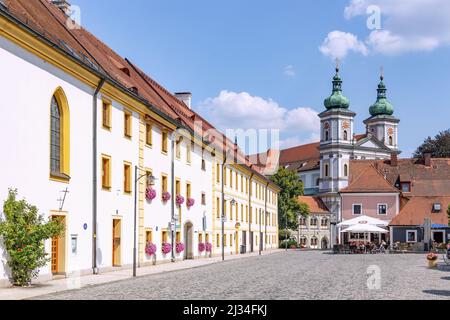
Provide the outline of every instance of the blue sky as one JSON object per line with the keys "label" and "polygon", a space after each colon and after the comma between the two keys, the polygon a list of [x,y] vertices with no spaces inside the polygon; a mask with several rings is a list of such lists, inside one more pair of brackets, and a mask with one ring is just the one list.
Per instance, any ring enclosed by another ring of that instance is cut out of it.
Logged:
{"label": "blue sky", "polygon": [[[189,91],[193,93],[193,107],[221,128],[280,128],[283,147],[312,141],[317,138],[318,126],[316,114],[324,109],[323,101],[331,92],[331,79],[334,74],[334,57],[342,58],[341,73],[344,93],[351,101],[351,109],[358,114],[355,121],[358,134],[365,131],[362,121],[369,116],[368,109],[375,102],[380,66],[384,67],[389,99],[394,106],[396,116],[401,119],[399,141],[404,156],[408,156],[428,136],[449,128],[450,110],[450,0],[282,0],[278,1],[234,0],[129,0],[75,0],[71,3],[81,7],[81,24],[123,56],[129,58],[170,91]],[[381,30],[372,30],[367,27],[366,7],[372,4],[376,4],[381,11]]]}

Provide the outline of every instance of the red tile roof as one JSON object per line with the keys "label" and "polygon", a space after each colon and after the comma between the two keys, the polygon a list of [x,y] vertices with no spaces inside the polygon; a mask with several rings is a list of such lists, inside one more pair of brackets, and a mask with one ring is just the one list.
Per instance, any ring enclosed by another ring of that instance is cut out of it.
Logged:
{"label": "red tile roof", "polygon": [[358,160],[351,160],[349,166],[350,166],[349,185],[345,188],[341,190],[341,193],[385,193],[383,192],[392,193],[397,193],[400,191],[394,187],[375,167],[372,162],[362,162]]}
{"label": "red tile roof", "polygon": [[299,196],[297,200],[301,203],[305,203],[309,206],[311,213],[320,214],[329,214],[330,212],[326,206],[323,202],[320,197],[316,196]]}
{"label": "red tile roof", "polygon": [[[425,218],[429,218],[433,224],[437,224],[448,225],[449,221],[446,211],[450,203],[450,197],[438,197],[440,196],[432,197],[416,196],[411,198],[401,210],[399,214],[391,221],[390,225],[395,226],[423,225]],[[441,210],[438,212],[433,211],[433,205],[438,203],[441,205]]]}

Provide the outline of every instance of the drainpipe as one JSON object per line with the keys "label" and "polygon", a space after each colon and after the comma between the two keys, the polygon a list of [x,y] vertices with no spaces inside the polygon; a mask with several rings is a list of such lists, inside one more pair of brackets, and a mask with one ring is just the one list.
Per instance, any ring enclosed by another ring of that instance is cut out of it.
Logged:
{"label": "drainpipe", "polygon": [[[175,145],[176,131],[172,134],[171,145],[171,192],[172,196],[171,207],[171,256],[171,262],[175,262],[175,251],[174,244],[176,227],[175,214],[175,199],[176,197],[174,193],[175,191],[174,187],[175,181],[175,161],[174,157],[175,149]],[[174,225],[173,230],[172,228],[172,224]]]}
{"label": "drainpipe", "polygon": [[[221,167],[221,197],[221,206],[222,210],[221,219],[221,249],[222,261],[226,260],[225,259],[225,251],[224,246],[225,248],[224,237],[225,219],[226,215],[225,208],[225,197],[224,186],[225,180],[224,176],[225,168],[225,164],[227,160],[227,157],[228,153],[226,153],[222,162]],[[229,209],[232,210],[232,208]],[[231,176],[231,171],[230,174]]]}
{"label": "drainpipe", "polygon": [[98,274],[97,259],[97,204],[98,206],[97,185],[97,117],[98,113],[97,109],[98,105],[97,101],[98,95],[105,82],[105,79],[101,79],[94,93],[93,98],[93,186],[92,184],[93,192],[92,206],[93,210],[92,233],[92,264],[93,274]]}

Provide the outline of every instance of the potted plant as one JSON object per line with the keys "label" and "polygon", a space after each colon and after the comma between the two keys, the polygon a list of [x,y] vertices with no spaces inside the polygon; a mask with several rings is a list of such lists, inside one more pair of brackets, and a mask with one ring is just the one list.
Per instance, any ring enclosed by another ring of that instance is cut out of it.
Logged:
{"label": "potted plant", "polygon": [[179,195],[177,195],[176,198],[176,202],[177,206],[181,206],[184,202],[185,200],[183,196]]}
{"label": "potted plant", "polygon": [[185,245],[181,242],[180,242],[176,244],[176,250],[177,254],[178,254],[182,253],[185,249]]}
{"label": "potted plant", "polygon": [[148,187],[146,190],[146,199],[149,201],[151,201],[155,199],[157,195],[156,190],[151,187]]}
{"label": "potted plant", "polygon": [[211,258],[212,250],[212,244],[208,242],[205,244],[205,248],[207,255],[209,255]]}
{"label": "potted plant", "polygon": [[429,265],[430,268],[435,268],[437,266],[438,260],[438,255],[434,253],[429,253],[427,256],[427,258]]}
{"label": "potted plant", "polygon": [[148,242],[145,248],[145,252],[148,256],[152,258],[152,262],[155,266],[156,262],[156,253],[157,249],[156,245],[150,242]]}
{"label": "potted plant", "polygon": [[165,256],[166,255],[171,252],[171,244],[169,243],[163,243],[162,246],[162,252]]}
{"label": "potted plant", "polygon": [[164,192],[162,195],[162,200],[165,202],[169,201],[171,198],[171,194],[168,192]]}
{"label": "potted plant", "polygon": [[190,208],[194,206],[195,204],[195,200],[192,198],[188,198],[187,201],[187,207]]}
{"label": "potted plant", "polygon": [[204,251],[205,253],[206,247],[205,243],[199,243],[198,246],[198,250],[200,254],[201,255]]}

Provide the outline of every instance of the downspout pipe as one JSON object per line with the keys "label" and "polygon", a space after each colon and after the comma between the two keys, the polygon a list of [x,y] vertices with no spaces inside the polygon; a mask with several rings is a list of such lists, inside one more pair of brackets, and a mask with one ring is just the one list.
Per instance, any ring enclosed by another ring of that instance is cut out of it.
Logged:
{"label": "downspout pipe", "polygon": [[93,156],[92,154],[93,166],[92,168],[93,172],[93,181],[92,188],[93,192],[92,205],[92,245],[92,266],[93,274],[98,274],[97,259],[97,216],[98,196],[97,192],[98,188],[97,183],[97,178],[98,172],[97,167],[98,140],[97,136],[98,102],[98,95],[106,80],[102,78],[99,83],[94,93],[93,98]]}
{"label": "downspout pipe", "polygon": [[267,249],[267,215],[268,217],[267,210],[267,203],[268,191],[268,187],[270,183],[269,182],[266,184],[265,193],[265,197],[264,214],[264,224],[265,228],[264,243],[264,251],[268,250]]}

